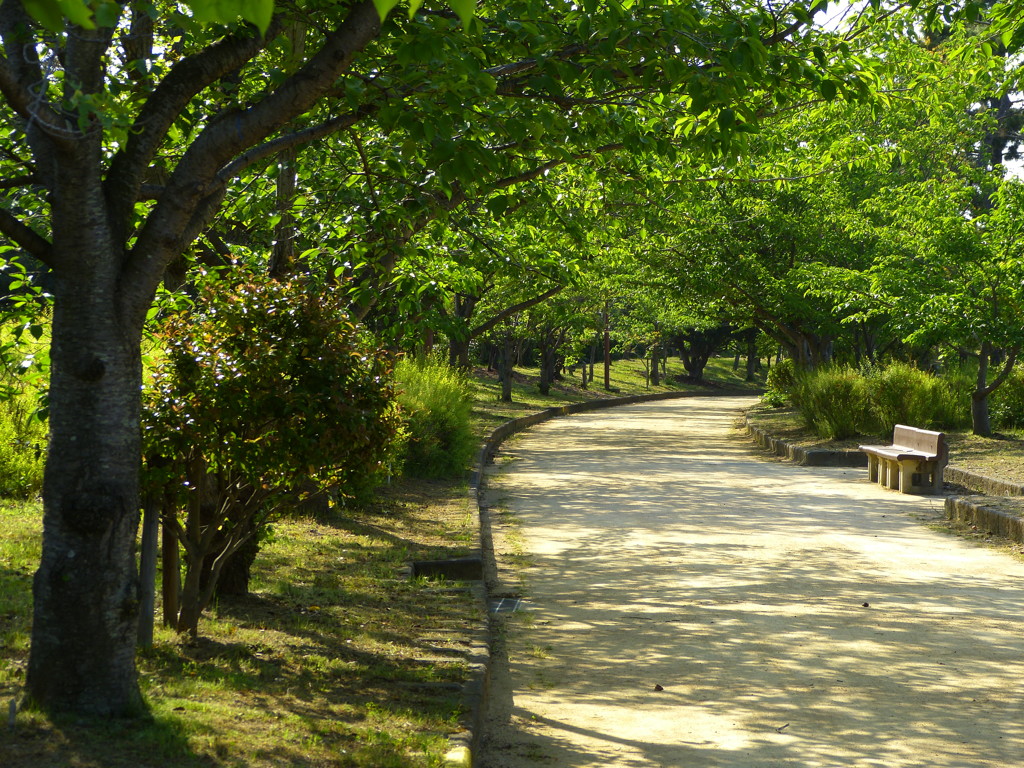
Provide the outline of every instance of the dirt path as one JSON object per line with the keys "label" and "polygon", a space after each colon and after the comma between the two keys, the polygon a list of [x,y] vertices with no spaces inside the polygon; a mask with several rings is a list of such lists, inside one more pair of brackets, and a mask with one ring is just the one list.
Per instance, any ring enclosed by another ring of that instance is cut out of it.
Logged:
{"label": "dirt path", "polygon": [[529,564],[521,573],[527,605],[508,618],[496,662],[489,726],[476,765],[491,768],[602,766],[848,767],[1007,768],[1021,764],[1024,749],[1024,563],[930,530],[918,518],[938,515],[940,500],[896,494],[866,483],[863,470],[798,467],[761,458],[731,430],[736,414],[750,399],[698,398],[632,406],[547,422],[507,445],[490,480],[491,499],[500,499],[519,522],[505,532],[507,548],[519,543]]}

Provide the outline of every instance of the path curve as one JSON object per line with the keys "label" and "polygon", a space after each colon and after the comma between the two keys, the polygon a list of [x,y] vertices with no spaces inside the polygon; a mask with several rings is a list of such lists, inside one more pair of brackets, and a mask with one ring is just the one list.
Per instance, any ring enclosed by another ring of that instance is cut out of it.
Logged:
{"label": "path curve", "polygon": [[496,653],[488,719],[476,765],[486,768],[748,767],[1007,768],[1021,764],[1024,748],[1024,565],[1008,555],[932,531],[920,520],[941,515],[941,500],[886,491],[865,481],[864,470],[800,467],[762,457],[733,428],[740,409],[753,403],[749,398],[687,398],[562,418],[539,425],[505,445],[488,480],[489,498],[508,509],[517,523],[503,526],[505,547],[520,547],[529,565],[521,571],[527,607],[507,618]]}

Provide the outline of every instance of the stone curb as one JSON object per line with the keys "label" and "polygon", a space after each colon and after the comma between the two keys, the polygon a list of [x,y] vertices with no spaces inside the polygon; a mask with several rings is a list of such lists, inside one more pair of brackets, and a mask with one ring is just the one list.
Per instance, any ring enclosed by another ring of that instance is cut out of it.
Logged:
{"label": "stone curb", "polygon": [[945,512],[948,519],[967,524],[1019,543],[1024,543],[1024,517],[987,505],[984,501],[984,497],[972,497],[948,496],[945,501]]}
{"label": "stone curb", "polygon": [[955,467],[947,466],[944,471],[943,478],[945,482],[964,487],[982,494],[990,496],[1024,496],[1024,485],[992,478],[971,472]]}
{"label": "stone curb", "polygon": [[630,404],[688,397],[740,396],[750,394],[747,390],[718,390],[707,392],[665,392],[589,401],[550,408],[505,422],[497,427],[480,447],[469,484],[468,494],[470,507],[478,516],[477,548],[483,564],[484,588],[477,591],[477,599],[486,621],[482,630],[486,643],[474,648],[469,655],[470,677],[463,689],[465,713],[461,722],[464,731],[450,739],[450,748],[445,757],[445,765],[451,768],[471,768],[486,715],[491,678],[490,651],[495,633],[495,618],[490,614],[487,587],[497,583],[497,567],[492,540],[490,509],[481,505],[481,493],[485,466],[492,462],[497,449],[505,439],[532,426],[558,417]]}
{"label": "stone curb", "polygon": [[844,449],[840,450],[810,449],[792,444],[782,439],[771,435],[764,429],[752,424],[749,416],[745,415],[744,422],[748,433],[761,448],[805,466],[828,466],[867,467],[867,455],[859,451]]}
{"label": "stone curb", "polygon": [[[977,492],[980,496],[968,497],[947,494],[944,504],[945,513],[948,519],[976,526],[1017,542],[1024,543],[1024,518],[986,503],[985,497],[997,497],[1024,496],[1024,485],[992,478],[948,465],[943,472],[943,481]],[[867,467],[866,455],[856,450],[836,450],[808,449],[790,444],[784,440],[770,435],[767,431],[752,424],[748,415],[743,419],[748,433],[758,445],[770,452],[805,466],[838,466]]]}

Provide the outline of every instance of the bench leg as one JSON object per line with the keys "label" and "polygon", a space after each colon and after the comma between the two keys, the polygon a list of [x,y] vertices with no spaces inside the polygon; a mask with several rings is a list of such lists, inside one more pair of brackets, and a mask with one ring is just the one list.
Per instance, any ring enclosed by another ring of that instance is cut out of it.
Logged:
{"label": "bench leg", "polygon": [[905,461],[898,462],[899,468],[899,474],[898,478],[899,484],[899,491],[902,493],[910,493],[913,488],[913,471],[915,467],[915,462]]}
{"label": "bench leg", "polygon": [[879,461],[877,457],[872,454],[868,454],[868,476],[869,482],[878,482],[878,477]]}

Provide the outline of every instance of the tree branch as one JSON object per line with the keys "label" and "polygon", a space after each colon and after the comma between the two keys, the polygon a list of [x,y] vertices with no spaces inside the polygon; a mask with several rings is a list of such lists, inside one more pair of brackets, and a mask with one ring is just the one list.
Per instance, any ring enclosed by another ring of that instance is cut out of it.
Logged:
{"label": "tree branch", "polygon": [[31,31],[38,27],[26,12],[20,0],[0,0],[0,34],[6,55],[0,58],[0,92],[15,111],[26,120],[26,135],[41,175],[49,186],[52,181],[51,156],[54,144],[67,146],[78,133],[66,126],[62,118],[45,99],[46,80],[39,58],[37,43]]}
{"label": "tree branch", "polygon": [[196,54],[177,62],[150,95],[135,120],[126,146],[112,159],[104,191],[110,205],[112,224],[118,228],[123,239],[127,234],[125,230],[147,170],[173,123],[192,99],[205,89],[226,75],[238,69],[265,47],[267,41],[250,34],[237,33],[215,43]]}
{"label": "tree branch", "polygon": [[0,179],[0,189],[4,189],[19,188],[39,183],[36,175],[25,175],[6,179],[5,179]]}
{"label": "tree branch", "polygon": [[620,143],[614,143],[599,147],[587,152],[579,153],[563,159],[549,161],[531,170],[499,180],[488,186],[491,191],[507,188],[516,184],[533,180],[556,168],[574,161],[582,160],[598,155],[623,149],[624,145]]}
{"label": "tree branch", "polygon": [[512,315],[536,305],[542,302],[564,290],[565,285],[557,285],[539,295],[527,300],[522,301],[503,310],[489,320],[474,328],[470,332],[470,339],[476,338],[492,329]]}
{"label": "tree branch", "polygon": [[216,175],[221,182],[226,183],[250,167],[290,149],[303,146],[350,127],[372,113],[375,109],[368,106],[349,114],[337,117],[314,126],[287,134],[254,147],[223,167]]}
{"label": "tree branch", "polygon": [[1017,357],[1020,351],[1020,345],[1015,345],[1011,349],[1003,366],[1000,372],[994,380],[984,388],[983,392],[986,397],[997,389],[1008,377],[1015,366]]}
{"label": "tree branch", "polygon": [[278,86],[268,90],[261,99],[248,108],[224,113],[208,125],[185,152],[172,175],[167,188],[141,230],[124,268],[123,278],[127,283],[146,287],[132,298],[126,298],[122,311],[134,316],[145,312],[149,302],[149,288],[157,285],[165,266],[181,249],[181,231],[193,220],[196,208],[223,184],[220,172],[234,158],[257,144],[313,107],[334,85],[338,77],[349,68],[357,55],[380,31],[380,17],[372,0],[361,0],[350,9],[337,29],[327,35],[322,47],[299,70]]}
{"label": "tree branch", "polygon": [[52,266],[52,244],[4,208],[0,207],[0,233],[48,266]]}

